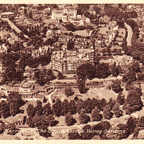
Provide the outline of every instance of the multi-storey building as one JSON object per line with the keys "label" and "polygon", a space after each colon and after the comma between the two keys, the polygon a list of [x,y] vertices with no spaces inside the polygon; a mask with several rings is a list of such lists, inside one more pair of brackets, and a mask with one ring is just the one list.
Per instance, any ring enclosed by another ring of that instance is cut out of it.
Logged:
{"label": "multi-storey building", "polygon": [[93,46],[91,45],[90,49],[80,49],[77,51],[70,51],[66,50],[62,51],[54,51],[51,58],[52,64],[52,69],[55,70],[62,72],[64,74],[74,74],[76,71],[77,67],[78,67],[83,64],[87,63],[91,63],[93,66],[95,63],[95,46]]}
{"label": "multi-storey building", "polygon": [[68,21],[69,17],[71,19],[76,19],[77,17],[77,10],[73,9],[53,9],[52,12],[52,19],[60,20],[60,19],[64,21]]}

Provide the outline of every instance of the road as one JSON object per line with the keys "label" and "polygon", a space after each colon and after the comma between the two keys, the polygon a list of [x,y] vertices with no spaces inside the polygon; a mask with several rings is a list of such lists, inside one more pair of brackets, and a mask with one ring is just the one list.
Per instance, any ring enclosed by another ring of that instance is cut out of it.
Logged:
{"label": "road", "polygon": [[[21,33],[22,31],[13,23],[8,19],[10,18],[2,18],[2,20],[7,21],[11,28],[15,30],[17,33]],[[30,38],[28,36],[24,34],[25,39],[26,38]]]}
{"label": "road", "polygon": [[127,46],[131,46],[131,40],[133,33],[132,29],[128,24],[124,22],[124,24],[128,31],[127,42]]}

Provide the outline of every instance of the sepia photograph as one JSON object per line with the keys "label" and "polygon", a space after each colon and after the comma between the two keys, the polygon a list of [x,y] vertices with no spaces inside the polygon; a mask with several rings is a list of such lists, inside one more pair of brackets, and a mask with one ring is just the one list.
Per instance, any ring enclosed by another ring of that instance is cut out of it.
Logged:
{"label": "sepia photograph", "polygon": [[0,3],[0,140],[140,140],[144,139],[144,3],[47,3],[40,2],[36,4],[26,3]]}

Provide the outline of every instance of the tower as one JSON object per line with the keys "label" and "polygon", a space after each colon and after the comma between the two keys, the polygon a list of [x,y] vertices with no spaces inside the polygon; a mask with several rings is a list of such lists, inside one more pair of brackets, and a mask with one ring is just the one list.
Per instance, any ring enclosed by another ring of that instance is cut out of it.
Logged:
{"label": "tower", "polygon": [[95,63],[95,50],[93,46],[91,46],[91,53],[90,58],[90,62],[93,66]]}
{"label": "tower", "polygon": [[93,65],[95,65],[95,39],[92,39],[91,44],[91,52],[90,63]]}

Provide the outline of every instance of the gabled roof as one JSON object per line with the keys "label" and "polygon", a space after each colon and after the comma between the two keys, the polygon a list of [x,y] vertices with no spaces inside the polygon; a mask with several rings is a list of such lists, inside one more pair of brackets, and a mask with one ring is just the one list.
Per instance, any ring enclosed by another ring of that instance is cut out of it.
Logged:
{"label": "gabled roof", "polygon": [[52,13],[62,13],[63,15],[63,9],[54,9],[53,8]]}

